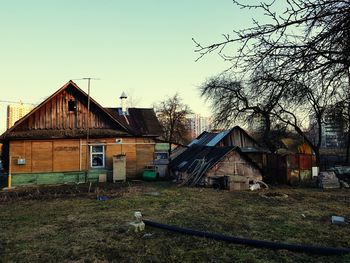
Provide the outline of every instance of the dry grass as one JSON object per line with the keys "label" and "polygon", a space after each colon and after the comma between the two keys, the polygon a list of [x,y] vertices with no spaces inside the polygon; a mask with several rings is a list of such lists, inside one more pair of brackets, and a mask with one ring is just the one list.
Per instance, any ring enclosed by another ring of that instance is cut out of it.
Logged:
{"label": "dry grass", "polygon": [[[47,200],[42,196],[33,200],[22,194],[19,199],[11,198],[0,203],[0,249],[1,253],[0,261],[7,262],[350,262],[350,256],[321,256],[285,251],[274,251],[226,243],[203,238],[182,235],[148,227],[145,232],[152,235],[144,237],[144,233],[131,234],[126,232],[126,224],[132,220],[133,211],[142,211],[144,217],[150,220],[201,230],[248,238],[272,241],[334,247],[350,247],[350,225],[332,225],[330,219],[332,215],[341,215],[350,220],[350,190],[323,191],[316,189],[303,189],[283,188],[260,192],[233,192],[196,188],[179,188],[169,183],[161,183],[145,183],[114,188],[110,186],[101,192],[111,198],[106,201],[97,201],[94,194],[64,195],[55,195],[51,192]],[[275,198],[275,192],[288,195],[286,198]],[[159,192],[160,195],[148,195],[147,192]]]}

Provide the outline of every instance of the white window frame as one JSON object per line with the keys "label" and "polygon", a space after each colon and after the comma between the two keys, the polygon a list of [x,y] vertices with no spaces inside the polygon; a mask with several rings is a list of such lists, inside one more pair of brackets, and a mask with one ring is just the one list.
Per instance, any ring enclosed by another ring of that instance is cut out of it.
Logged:
{"label": "white window frame", "polygon": [[[104,168],[105,166],[105,145],[97,144],[93,145],[90,145],[90,168]],[[93,156],[96,155],[101,155],[102,153],[102,165],[100,166],[93,166]],[[93,152],[93,147],[97,147],[95,146],[102,147],[102,152]]]}

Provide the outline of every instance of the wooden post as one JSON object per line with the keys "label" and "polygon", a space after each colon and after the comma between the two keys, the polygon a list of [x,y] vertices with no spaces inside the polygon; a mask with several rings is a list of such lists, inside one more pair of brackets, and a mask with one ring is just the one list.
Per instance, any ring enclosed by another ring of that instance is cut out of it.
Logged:
{"label": "wooden post", "polygon": [[11,161],[12,163],[11,156],[11,152],[10,141],[9,143],[9,147],[8,145],[9,149],[9,167],[8,182],[8,188],[11,188],[12,186],[12,177],[11,170],[12,172],[11,165]]}
{"label": "wooden post", "polygon": [[89,162],[89,134],[90,116],[90,82],[91,78],[87,78],[88,80],[88,93],[87,110],[87,120],[86,133],[87,131],[86,140],[86,167],[85,178],[85,182],[89,181],[88,180]]}

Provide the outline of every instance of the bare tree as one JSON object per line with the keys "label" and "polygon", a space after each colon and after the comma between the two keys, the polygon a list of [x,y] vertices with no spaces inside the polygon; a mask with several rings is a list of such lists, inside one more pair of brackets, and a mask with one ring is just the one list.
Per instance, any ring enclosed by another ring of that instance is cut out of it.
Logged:
{"label": "bare tree", "polygon": [[175,95],[155,105],[155,110],[163,130],[163,139],[171,143],[187,144],[191,140],[190,129],[190,125],[187,116],[192,113],[188,105],[184,104],[178,94],[177,92]]}
{"label": "bare tree", "polygon": [[[254,26],[249,28],[235,30],[233,36],[225,35],[222,42],[207,45],[203,45],[195,40],[196,48],[200,58],[214,51],[218,52],[224,59],[232,62],[233,66],[229,69],[236,79],[244,80],[253,79],[255,83],[245,95],[250,108],[260,109],[263,104],[271,119],[275,118],[293,127],[303,138],[307,140],[302,128],[301,117],[306,114],[314,115],[321,127],[325,106],[336,103],[334,95],[337,91],[337,87],[347,79],[350,65],[350,0],[287,0],[283,12],[277,10],[275,1],[268,3],[259,1],[256,5],[234,0],[233,3],[240,8],[262,10],[268,22],[262,24],[258,21],[254,21]],[[319,148],[321,141],[321,129],[318,134],[319,139],[316,144],[309,143],[314,150],[319,162]],[[227,53],[227,46],[233,43],[241,44],[236,53]],[[241,114],[241,109],[226,103],[226,110],[231,110]],[[231,97],[239,98],[236,91],[229,91]],[[208,90],[201,89],[213,99]],[[272,98],[268,104],[266,98]],[[263,69],[263,74],[257,74]],[[349,87],[345,93],[349,94]],[[226,102],[222,97],[221,101]],[[235,100],[231,98],[231,102]]]}
{"label": "bare tree", "polygon": [[271,112],[278,102],[282,94],[279,86],[270,87],[269,92],[259,92],[259,90],[267,89],[267,87],[261,86],[256,87],[258,80],[254,79],[249,83],[245,83],[233,80],[232,78],[224,75],[221,75],[209,80],[201,86],[201,95],[212,102],[212,107],[214,120],[217,125],[231,126],[234,122],[239,121],[248,122],[255,119],[257,117],[263,121],[263,140],[269,149],[273,151],[275,150],[275,146],[271,143],[270,136],[272,121],[272,117]]}
{"label": "bare tree", "polygon": [[[233,36],[228,35],[224,35],[224,41],[208,45],[203,45],[194,39],[196,50],[199,54],[199,59],[210,52],[217,51],[225,59],[235,62],[235,65],[241,65],[246,66],[248,60],[255,63],[249,65],[259,67],[267,58],[279,56],[280,62],[291,62],[296,61],[292,64],[298,65],[299,71],[333,68],[336,72],[337,70],[343,74],[344,68],[349,68],[350,62],[349,42],[350,26],[350,0],[286,0],[285,10],[278,11],[274,0],[269,3],[258,1],[256,5],[243,3],[240,1],[232,0],[237,7],[244,9],[254,9],[261,10],[269,22],[262,24],[255,20],[253,27],[233,31]],[[230,44],[235,42],[241,44],[236,54],[226,54],[226,47]]]}

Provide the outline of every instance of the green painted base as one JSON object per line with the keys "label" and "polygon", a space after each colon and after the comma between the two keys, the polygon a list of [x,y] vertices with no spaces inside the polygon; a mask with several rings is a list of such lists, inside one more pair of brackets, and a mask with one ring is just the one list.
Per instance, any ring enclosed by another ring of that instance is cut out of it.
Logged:
{"label": "green painted base", "polygon": [[108,170],[100,170],[94,170],[90,170],[89,169],[87,179],[84,171],[70,172],[43,173],[19,174],[12,174],[12,187],[18,186],[33,185],[52,184],[60,184],[77,183],[94,182],[98,182],[100,174],[107,174]]}

